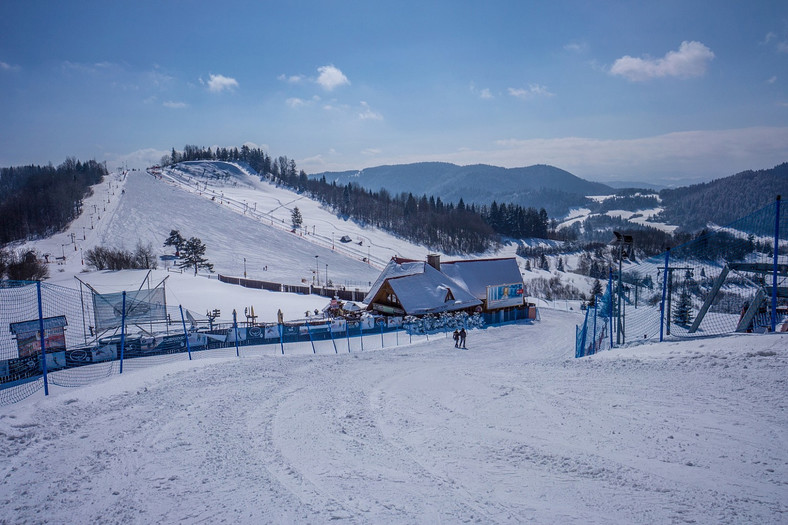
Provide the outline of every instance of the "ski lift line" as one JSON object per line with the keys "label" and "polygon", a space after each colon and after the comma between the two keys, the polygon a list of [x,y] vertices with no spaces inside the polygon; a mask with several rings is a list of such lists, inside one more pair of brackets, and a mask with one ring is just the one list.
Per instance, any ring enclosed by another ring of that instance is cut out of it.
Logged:
{"label": "ski lift line", "polygon": [[[374,259],[376,264],[373,266],[381,268],[385,265],[385,261],[376,256],[367,256],[361,251],[350,249],[343,247],[339,249],[334,244],[334,251],[350,256],[368,258],[370,263]],[[262,212],[258,211],[247,214],[254,218],[259,218],[260,215],[265,216],[270,220],[273,220],[273,225],[283,231],[287,232],[292,231],[286,227],[281,225],[278,218],[271,217],[270,213]],[[229,204],[233,204],[240,209],[247,210],[246,206],[242,205],[238,200],[222,195],[222,199]],[[361,236],[367,241],[369,245],[377,247],[383,247],[375,243],[372,243],[368,236]],[[286,206],[304,198],[300,197],[273,210]],[[319,235],[326,239],[322,246],[330,247],[327,236]],[[313,239],[317,236],[310,236],[312,244],[322,244]],[[187,191],[193,191],[190,186],[187,186]],[[331,224],[323,220],[323,223]],[[346,230],[338,229],[341,232]]]}
{"label": "ski lift line", "polygon": [[[382,269],[387,262],[380,257],[366,254],[361,251],[344,247],[338,250],[336,245],[333,245],[333,251],[349,257],[366,259],[366,262],[377,269]],[[191,193],[195,193],[189,180],[184,180],[184,178],[172,175],[169,170],[165,173],[169,179],[181,189],[185,189]],[[221,199],[227,203],[229,208],[235,207],[243,211],[248,211],[247,207],[237,199],[213,192],[215,196],[221,196]],[[253,218],[259,218],[254,215],[264,214],[278,229],[287,232],[292,231],[286,226],[282,226],[278,219],[274,217],[269,213],[259,211],[255,213],[244,214]],[[326,236],[320,236],[326,238],[324,243],[317,242],[314,235],[312,236],[302,237],[309,242],[332,249],[332,245],[328,241]],[[303,195],[297,198],[284,204],[278,199],[280,206],[271,211],[273,211],[294,203],[305,198]],[[386,247],[371,242],[369,236],[360,236],[371,246],[378,248],[384,248]],[[341,232],[346,230],[340,229],[336,229]],[[203,193],[207,194],[207,190]]]}

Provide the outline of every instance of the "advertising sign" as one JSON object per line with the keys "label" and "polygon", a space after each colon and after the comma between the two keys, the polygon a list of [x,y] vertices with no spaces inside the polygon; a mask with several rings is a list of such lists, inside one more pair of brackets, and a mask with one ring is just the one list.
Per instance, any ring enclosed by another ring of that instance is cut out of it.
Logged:
{"label": "advertising sign", "polygon": [[[20,358],[32,356],[39,354],[41,349],[41,340],[39,332],[41,322],[37,319],[10,324],[10,331],[16,336],[19,355]],[[66,350],[65,336],[64,327],[68,325],[65,316],[58,316],[43,319],[44,331],[44,343],[46,347],[47,353],[61,352]]]}
{"label": "advertising sign", "polygon": [[279,338],[280,336],[279,329],[279,325],[266,325],[265,327],[264,334],[265,338]]}
{"label": "advertising sign", "polygon": [[[166,301],[164,288],[154,288],[156,289],[126,292],[126,324],[138,324],[159,321],[166,321]],[[93,301],[96,330],[101,331],[117,328],[121,326],[123,315],[123,298],[122,293],[113,293],[109,294],[93,294]]]}
{"label": "advertising sign", "polygon": [[524,287],[523,283],[517,283],[513,284],[507,284],[491,286],[487,287],[487,309],[501,308],[511,306],[518,306],[523,304],[524,291]]}

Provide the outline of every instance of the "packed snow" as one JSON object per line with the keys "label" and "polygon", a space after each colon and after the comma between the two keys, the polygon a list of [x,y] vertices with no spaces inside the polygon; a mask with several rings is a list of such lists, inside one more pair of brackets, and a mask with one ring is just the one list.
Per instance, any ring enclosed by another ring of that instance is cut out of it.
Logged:
{"label": "packed snow", "polygon": [[470,331],[467,350],[456,350],[447,336],[375,351],[277,356],[264,347],[243,348],[240,359],[229,353],[144,368],[77,389],[55,389],[48,399],[40,395],[0,409],[0,434],[3,438],[0,522],[111,523],[197,522],[276,523],[345,521],[351,523],[665,523],[784,523],[788,514],[788,454],[786,450],[786,336],[748,335],[620,349],[581,359],[572,359],[575,313],[544,311],[540,323]]}
{"label": "packed snow", "polygon": [[[785,401],[788,334],[748,335],[630,346],[574,360],[575,329],[583,314],[566,301],[541,311],[541,321],[469,331],[468,350],[457,350],[446,333],[411,339],[403,335],[385,345],[335,347],[323,340],[314,353],[293,343],[282,356],[275,345],[214,350],[149,359],[98,382],[72,389],[51,386],[48,398],[41,391],[16,404],[0,407],[0,523],[215,523],[324,523],[338,520],[349,523],[785,523],[788,519],[788,414]],[[311,284],[326,267],[333,282],[358,288],[378,277],[377,263],[395,253],[421,259],[427,250],[337,217],[297,194],[252,179],[239,168],[238,176],[221,188],[188,180],[191,174],[155,177],[139,172],[111,177],[85,203],[85,213],[64,233],[28,245],[66,260],[52,263],[52,283],[76,287],[76,276],[103,292],[139,289],[147,271],[86,272],[77,253],[106,243],[133,249],[138,239],[159,249],[170,228],[203,239],[218,272],[240,276],[245,268],[252,278]],[[262,321],[273,321],[279,308],[290,319],[327,304],[325,297],[267,292],[224,284],[206,274],[178,273],[162,266],[149,276],[152,286],[166,278],[168,301],[199,313],[221,307],[223,319],[252,305]],[[280,226],[295,202],[316,229],[294,233]],[[363,248],[331,249],[329,230],[365,240]],[[561,273],[581,288],[585,278]],[[554,274],[539,270],[531,275],[548,277]]]}

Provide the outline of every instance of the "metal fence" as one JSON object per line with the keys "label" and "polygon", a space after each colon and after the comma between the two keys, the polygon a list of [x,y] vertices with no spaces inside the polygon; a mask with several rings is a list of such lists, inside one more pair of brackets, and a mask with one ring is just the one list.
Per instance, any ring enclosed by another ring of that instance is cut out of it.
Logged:
{"label": "metal fence", "polygon": [[38,282],[0,281],[0,297],[3,307],[0,318],[0,405],[14,403],[42,389],[48,395],[50,386],[75,387],[130,370],[176,360],[223,356],[306,354],[332,354],[384,349],[428,340],[432,337],[447,337],[455,327],[476,328],[535,319],[538,315],[534,308],[512,308],[500,312],[469,315],[464,312],[417,318],[384,317],[365,314],[348,317],[322,318],[270,324],[239,324],[235,316],[232,322],[197,327],[192,315],[181,307],[161,305],[163,294],[130,292],[102,295]]}
{"label": "metal fence", "polygon": [[576,328],[575,356],[582,357],[609,348],[647,341],[662,341],[668,338],[687,338],[716,336],[738,332],[765,332],[788,331],[788,218],[780,209],[780,197],[774,203],[726,226],[705,230],[691,241],[643,261],[626,260],[626,253],[632,249],[623,238],[619,244],[616,265],[610,268],[606,290],[586,312],[584,322]]}

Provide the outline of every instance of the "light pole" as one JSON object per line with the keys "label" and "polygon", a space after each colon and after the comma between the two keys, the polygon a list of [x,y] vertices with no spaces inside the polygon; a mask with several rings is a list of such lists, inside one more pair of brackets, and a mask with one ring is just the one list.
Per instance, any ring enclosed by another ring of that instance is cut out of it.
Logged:
{"label": "light pole", "polygon": [[244,256],[243,260],[244,264],[244,278],[247,278],[246,260],[246,259]]}
{"label": "light pole", "polygon": [[332,250],[336,249],[335,248],[334,237],[334,232],[332,232]]}
{"label": "light pole", "polygon": [[319,280],[319,256],[317,255],[315,256],[316,260],[316,278],[317,286],[319,286],[320,285]]}
{"label": "light pole", "polygon": [[614,230],[616,238],[612,243],[618,246],[618,261],[619,265],[618,272],[617,295],[618,316],[617,339],[617,344],[625,343],[625,311],[622,309],[626,307],[622,299],[622,261],[624,257],[631,258],[633,245],[633,237],[630,235],[622,234]]}
{"label": "light pole", "polygon": [[325,281],[324,281],[326,286],[328,286],[328,275],[327,271],[328,267],[328,264],[325,264]]}

